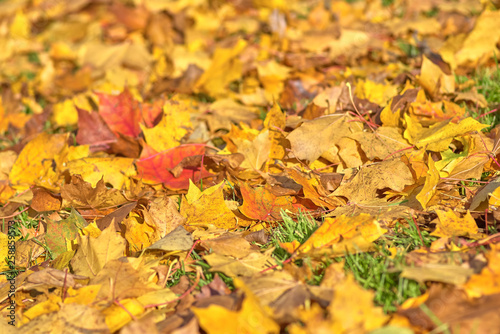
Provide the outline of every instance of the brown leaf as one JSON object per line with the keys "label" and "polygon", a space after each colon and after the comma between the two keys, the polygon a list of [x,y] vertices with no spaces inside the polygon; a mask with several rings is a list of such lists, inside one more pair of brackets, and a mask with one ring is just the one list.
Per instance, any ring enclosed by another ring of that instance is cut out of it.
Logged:
{"label": "brown leaf", "polygon": [[[500,333],[500,317],[494,310],[500,306],[500,295],[492,295],[473,300],[469,300],[463,291],[454,287],[437,284],[431,286],[425,302],[426,307],[437,320],[441,323],[447,324],[452,332],[467,333],[473,331],[477,333]],[[417,303],[414,307],[400,311],[400,314],[408,318],[413,326],[417,326],[425,330],[432,330],[439,326],[435,323]]]}
{"label": "brown leaf", "polygon": [[31,207],[35,210],[39,212],[48,211],[58,211],[61,207],[62,201],[61,196],[54,195],[48,191],[43,188],[38,187],[34,187],[32,190],[33,194],[33,198],[31,203]]}
{"label": "brown leaf", "polygon": [[95,188],[88,182],[84,181],[80,175],[72,175],[71,179],[71,183],[63,185],[61,191],[61,195],[66,205],[72,205],[76,207],[83,207],[100,208],[116,206],[127,202],[124,196],[116,189],[109,189],[105,186],[103,178],[99,181],[98,181]]}
{"label": "brown leaf", "polygon": [[74,275],[67,271],[68,270],[64,271],[51,268],[46,269],[35,272],[28,276],[22,288],[25,290],[29,290],[37,288],[44,287],[45,289],[55,287],[66,287],[77,288],[83,286],[74,280],[84,280],[89,277],[78,275]]}
{"label": "brown leaf", "polygon": [[115,222],[115,226],[119,226],[119,225],[132,210],[137,206],[137,202],[133,202],[124,205],[118,209],[109,214],[102,218],[96,220],[96,224],[99,229],[102,230],[106,229],[113,221]]}

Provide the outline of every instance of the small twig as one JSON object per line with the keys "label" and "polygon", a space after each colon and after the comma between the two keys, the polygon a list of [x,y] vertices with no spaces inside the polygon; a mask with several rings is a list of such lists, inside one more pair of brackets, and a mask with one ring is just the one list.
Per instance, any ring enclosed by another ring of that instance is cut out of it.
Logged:
{"label": "small twig", "polygon": [[425,244],[422,237],[420,230],[412,214],[412,220],[416,228],[420,239],[422,244],[422,247],[426,248]]}
{"label": "small twig", "polygon": [[65,273],[63,285],[62,290],[62,301],[64,304],[64,299],[65,301],[67,291],[66,286],[68,272],[68,268],[65,268]]}
{"label": "small twig", "polygon": [[295,253],[290,256],[290,257],[279,264],[274,265],[260,271],[259,273],[264,273],[270,270],[274,270],[275,269],[279,266],[283,264],[285,264],[291,262],[291,261],[296,254]]}
{"label": "small twig", "polygon": [[485,211],[485,233],[487,236],[488,232],[488,208],[486,208]]}
{"label": "small twig", "polygon": [[137,318],[122,304],[116,299],[114,301],[115,305],[116,304],[120,307],[135,321],[137,321]]}
{"label": "small twig", "polygon": [[7,219],[12,218],[23,213],[29,209],[29,207],[27,207],[21,211],[8,216],[0,216],[0,219]]}
{"label": "small twig", "polygon": [[187,254],[185,258],[185,262],[186,261],[194,250],[195,246],[199,243],[200,243],[200,240],[196,240],[193,244],[193,245],[190,250]]}
{"label": "small twig", "polygon": [[369,122],[364,118],[362,116],[354,102],[352,92],[350,83],[349,82],[345,84],[348,88],[349,92],[349,96],[352,104],[355,110],[358,114],[364,121],[369,127],[374,133],[375,131],[375,130],[370,123],[372,122]]}
{"label": "small twig", "polygon": [[364,122],[374,127],[378,127],[380,126],[372,122],[367,120],[361,116],[351,111],[348,111],[348,113],[352,116],[357,118],[355,119],[348,120],[345,122],[360,122],[358,121]]}
{"label": "small twig", "polygon": [[412,146],[403,148],[393,152],[384,158],[383,161],[387,160],[387,159],[393,155],[403,151],[405,150],[409,150],[410,149],[415,148],[415,145]]}
{"label": "small twig", "polygon": [[488,237],[489,238],[478,241],[469,243],[463,241],[463,245],[467,247],[467,248],[471,248],[483,246],[494,243],[496,243],[500,242],[500,233],[497,233],[493,235]]}
{"label": "small twig", "polygon": [[474,118],[478,119],[483,117],[492,113],[494,113],[498,111],[498,108],[494,109],[488,112],[482,114]]}
{"label": "small twig", "polygon": [[483,183],[487,184],[491,182],[487,181],[478,181],[462,179],[454,178],[441,177],[441,179],[455,181],[470,182],[479,183]]}

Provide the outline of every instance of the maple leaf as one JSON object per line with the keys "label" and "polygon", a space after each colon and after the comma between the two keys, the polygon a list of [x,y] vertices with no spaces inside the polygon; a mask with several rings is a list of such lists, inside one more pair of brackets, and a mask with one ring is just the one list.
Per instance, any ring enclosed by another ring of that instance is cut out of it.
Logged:
{"label": "maple leaf", "polygon": [[187,220],[187,225],[191,227],[200,226],[214,226],[218,228],[222,228],[231,229],[236,227],[236,217],[227,206],[224,200],[223,191],[224,184],[222,183],[206,189],[202,193],[190,180],[190,184],[188,192],[186,196],[186,201],[183,201],[181,205],[180,212]]}
{"label": "maple leaf", "polygon": [[190,157],[198,155],[203,155],[205,151],[205,145],[199,144],[186,144],[164,151],[158,152],[146,145],[143,150],[141,157],[136,163],[138,170],[138,175],[147,182],[154,183],[162,183],[167,187],[173,189],[187,189],[192,178],[195,182],[212,175],[205,168],[202,164],[195,166],[191,166],[188,168],[182,168],[180,173],[176,176],[170,171],[180,164],[184,158]]}
{"label": "maple leaf", "polygon": [[300,210],[307,211],[307,208],[300,204],[293,196],[275,196],[274,194],[262,187],[252,188],[244,184],[241,188],[242,197],[244,201],[242,206],[238,209],[247,217],[264,221],[273,221],[281,219],[281,210],[289,210],[292,212],[297,212]]}
{"label": "maple leaf", "polygon": [[141,131],[140,127],[141,115],[138,103],[134,98],[128,89],[127,89],[118,95],[112,95],[101,93],[96,93],[99,98],[99,112],[112,131],[136,138]]}

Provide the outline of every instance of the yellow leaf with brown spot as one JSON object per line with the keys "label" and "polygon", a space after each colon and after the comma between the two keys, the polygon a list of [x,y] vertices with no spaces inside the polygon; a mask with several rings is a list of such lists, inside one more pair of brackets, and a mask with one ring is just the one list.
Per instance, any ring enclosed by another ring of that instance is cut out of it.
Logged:
{"label": "yellow leaf with brown spot", "polygon": [[452,210],[446,211],[436,209],[435,211],[438,216],[438,220],[435,231],[432,232],[431,235],[442,237],[447,237],[460,236],[472,238],[479,238],[482,236],[479,232],[478,227],[474,219],[468,210],[463,218],[461,218],[455,214]]}
{"label": "yellow leaf with brown spot", "polygon": [[66,166],[70,174],[73,175],[77,174],[81,175],[84,181],[89,182],[94,189],[100,180],[104,178],[104,182],[111,184],[116,189],[120,190],[130,182],[128,177],[136,175],[135,169],[133,165],[134,159],[117,157],[90,157],[81,159],[69,161]]}
{"label": "yellow leaf with brown spot", "polygon": [[64,160],[64,153],[67,149],[67,144],[68,134],[56,134],[52,135],[45,133],[41,133],[29,142],[22,150],[13,166],[9,176],[10,181],[16,188],[25,189],[35,183],[51,190],[58,189],[57,183],[59,178],[59,172]]}
{"label": "yellow leaf with brown spot", "polygon": [[435,64],[424,55],[422,61],[421,73],[419,79],[419,81],[423,88],[432,96],[438,96],[442,94],[452,94],[455,90],[455,78],[452,73],[448,74],[444,73],[442,69],[437,65]]}

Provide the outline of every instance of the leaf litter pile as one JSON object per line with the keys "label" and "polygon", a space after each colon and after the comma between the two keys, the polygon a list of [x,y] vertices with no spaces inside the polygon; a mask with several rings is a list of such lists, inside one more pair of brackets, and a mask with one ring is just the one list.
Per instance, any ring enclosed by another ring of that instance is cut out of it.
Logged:
{"label": "leaf litter pile", "polygon": [[496,115],[500,100],[500,70],[498,62],[500,35],[500,2],[464,0],[388,1],[213,1],[201,0],[169,1],[141,0],[0,1],[0,271],[0,333],[500,333],[500,234],[496,231],[500,215],[500,129]]}

